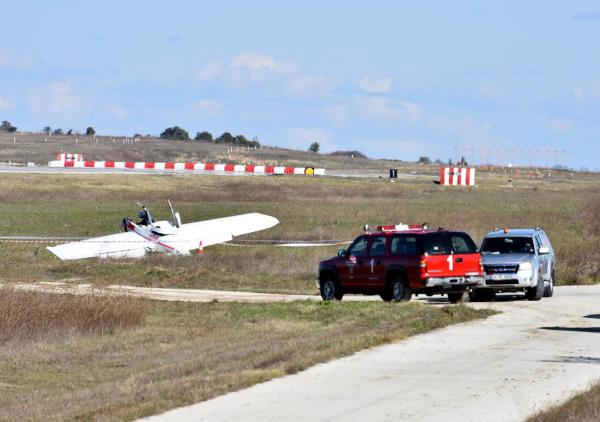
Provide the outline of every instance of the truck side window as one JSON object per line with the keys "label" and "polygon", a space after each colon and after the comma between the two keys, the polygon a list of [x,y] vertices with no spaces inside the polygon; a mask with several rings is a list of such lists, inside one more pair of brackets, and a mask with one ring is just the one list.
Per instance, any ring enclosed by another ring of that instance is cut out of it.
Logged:
{"label": "truck side window", "polygon": [[352,244],[348,250],[347,255],[349,256],[364,257],[366,256],[367,238],[368,237],[361,237],[357,239],[356,239],[354,243]]}
{"label": "truck side window", "polygon": [[417,241],[416,237],[412,236],[393,236],[391,244],[391,254],[396,256],[401,255],[412,255],[417,254]]}
{"label": "truck side window", "polygon": [[374,257],[378,256],[382,256],[385,254],[386,236],[378,236],[373,238],[369,251],[369,256]]}

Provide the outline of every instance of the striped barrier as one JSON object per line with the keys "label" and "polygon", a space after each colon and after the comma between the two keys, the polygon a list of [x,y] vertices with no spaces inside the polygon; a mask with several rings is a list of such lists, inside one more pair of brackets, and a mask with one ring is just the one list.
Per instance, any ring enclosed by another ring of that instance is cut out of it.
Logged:
{"label": "striped barrier", "polygon": [[440,185],[461,186],[475,186],[475,168],[463,167],[440,167]]}
{"label": "striped barrier", "polygon": [[208,163],[178,162],[130,162],[108,161],[56,160],[48,163],[48,167],[81,168],[121,169],[126,170],[130,169],[134,170],[183,171],[236,173],[243,174],[278,175],[325,175],[325,169],[307,167],[271,166],[222,164]]}

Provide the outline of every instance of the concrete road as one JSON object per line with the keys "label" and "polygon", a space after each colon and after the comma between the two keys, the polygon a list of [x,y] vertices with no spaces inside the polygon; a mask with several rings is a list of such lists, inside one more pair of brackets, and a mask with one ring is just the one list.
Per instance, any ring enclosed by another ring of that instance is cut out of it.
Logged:
{"label": "concrete road", "polygon": [[300,420],[325,421],[403,420],[422,421],[454,420],[459,421],[517,421],[566,398],[600,378],[600,286],[556,287],[555,297],[537,302],[514,300],[472,305],[478,307],[500,309],[503,313],[481,321],[452,326],[392,344],[378,347],[313,367],[297,374],[280,378],[204,402],[148,418],[152,421],[266,421],[296,421]]}

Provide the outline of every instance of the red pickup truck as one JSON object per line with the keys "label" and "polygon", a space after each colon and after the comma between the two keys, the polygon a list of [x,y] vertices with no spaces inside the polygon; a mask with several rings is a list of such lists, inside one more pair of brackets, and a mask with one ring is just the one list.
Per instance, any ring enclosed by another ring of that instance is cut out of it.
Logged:
{"label": "red pickup truck", "polygon": [[340,249],[337,256],[322,261],[319,265],[317,284],[323,300],[341,299],[345,293],[379,294],[386,301],[409,301],[413,294],[447,294],[449,301],[453,303],[468,300],[468,294],[472,288],[483,284],[484,278],[481,256],[470,236],[463,232],[440,229],[432,231],[421,225],[397,225],[395,226],[379,226],[375,232],[366,232],[353,241],[348,249]]}

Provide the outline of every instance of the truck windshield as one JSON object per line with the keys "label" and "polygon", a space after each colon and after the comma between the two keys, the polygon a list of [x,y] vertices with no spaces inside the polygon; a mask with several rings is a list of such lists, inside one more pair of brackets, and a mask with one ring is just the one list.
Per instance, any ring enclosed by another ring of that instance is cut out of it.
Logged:
{"label": "truck windshield", "polygon": [[484,239],[481,250],[485,254],[534,254],[535,252],[532,237],[493,237]]}

